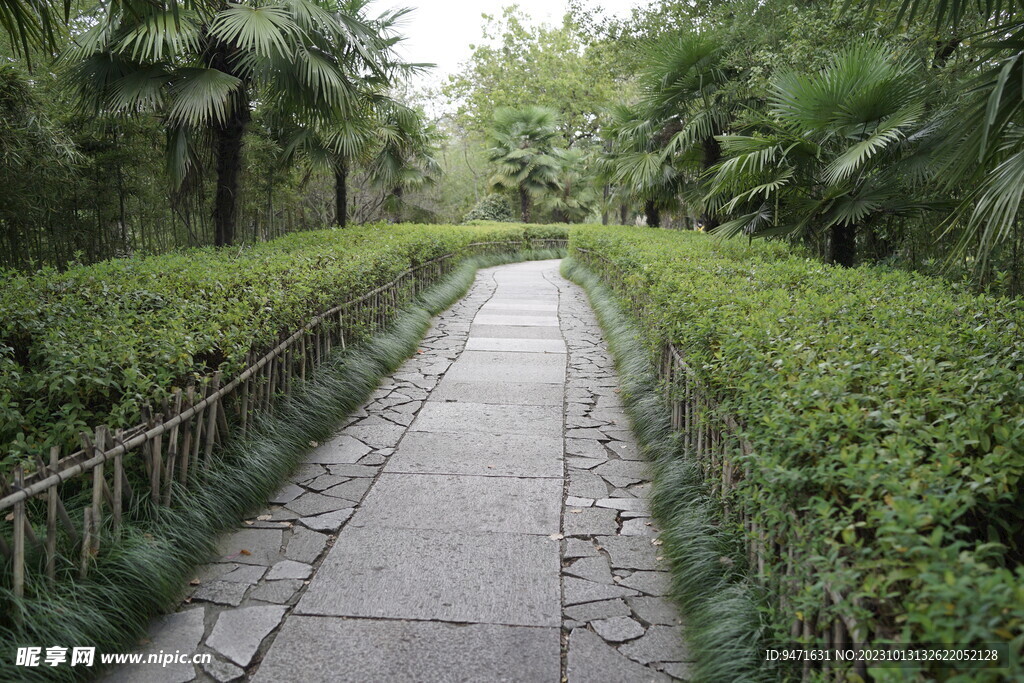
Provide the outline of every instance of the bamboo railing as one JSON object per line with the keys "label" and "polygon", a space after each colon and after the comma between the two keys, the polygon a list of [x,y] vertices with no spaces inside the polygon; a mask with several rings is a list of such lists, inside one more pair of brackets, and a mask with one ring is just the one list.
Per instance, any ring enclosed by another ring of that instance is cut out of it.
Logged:
{"label": "bamboo railing", "polygon": [[[795,546],[786,529],[767,529],[758,523],[753,505],[747,498],[734,495],[736,487],[744,479],[744,470],[734,462],[737,454],[750,455],[754,448],[742,435],[742,425],[732,416],[722,410],[718,398],[698,377],[679,348],[669,342],[662,346],[657,371],[672,429],[680,434],[680,443],[687,455],[699,463],[710,495],[720,504],[724,525],[737,525],[744,530],[749,576],[778,601],[777,605],[782,612],[788,611],[789,596],[799,593],[805,588],[801,578],[806,573],[798,571],[807,565],[794,551]],[[817,647],[842,648],[856,644],[868,644],[870,640],[849,614],[843,613],[836,607],[858,603],[825,586],[818,611],[805,611],[802,619],[793,619],[789,635],[793,641],[802,640]],[[614,262],[593,251],[577,247],[572,249],[573,256],[583,263],[630,304],[632,314],[637,317],[646,316],[652,304],[644,291],[626,285],[624,274]],[[812,667],[818,667],[820,662],[804,662],[803,678],[809,678]],[[863,663],[857,663],[853,670],[863,677],[867,674]],[[788,514],[796,523],[796,511],[790,510]],[[828,669],[819,669],[818,674],[830,675]],[[770,571],[765,570],[769,558],[772,564]]]}
{"label": "bamboo railing", "polygon": [[[104,425],[81,435],[81,448],[62,458],[60,447],[52,447],[47,463],[38,458],[35,470],[27,473],[22,465],[13,470],[13,481],[0,481],[0,555],[12,562],[11,587],[16,598],[23,597],[26,583],[26,556],[28,546],[45,553],[44,573],[54,581],[58,559],[58,534],[76,550],[77,559],[62,558],[77,563],[79,577],[86,578],[106,536],[118,534],[127,511],[139,505],[157,509],[174,505],[174,483],[187,488],[198,480],[198,473],[210,466],[221,444],[233,434],[247,434],[256,415],[270,411],[336,349],[342,349],[387,326],[407,303],[453,270],[465,257],[516,252],[528,249],[566,247],[566,239],[540,239],[522,241],[479,242],[408,269],[392,281],[320,313],[266,352],[249,351],[246,368],[227,382],[219,370],[198,384],[176,392],[156,409],[149,405],[142,410],[142,422],[129,429],[112,431]],[[79,496],[91,486],[89,501],[82,511],[80,526],[74,523],[61,495],[62,484],[87,478],[78,489]],[[41,541],[30,519],[30,507],[45,497],[45,534]],[[126,464],[137,457],[142,461],[129,464],[145,467],[145,486],[136,491],[126,476]]]}

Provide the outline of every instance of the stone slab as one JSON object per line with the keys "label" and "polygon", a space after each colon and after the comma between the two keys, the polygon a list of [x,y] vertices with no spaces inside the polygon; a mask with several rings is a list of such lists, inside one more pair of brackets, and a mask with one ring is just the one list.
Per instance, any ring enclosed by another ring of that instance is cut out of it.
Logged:
{"label": "stone slab", "polygon": [[468,339],[465,349],[469,351],[491,351],[502,352],[506,351],[515,352],[553,354],[566,354],[566,344],[561,340],[529,339],[501,338],[492,338],[472,336]]}
{"label": "stone slab", "polygon": [[[196,652],[204,632],[204,608],[195,608],[160,617],[151,624],[148,633],[149,644],[141,651],[144,655],[155,654],[162,652]],[[122,666],[114,670],[103,680],[113,683],[184,683],[196,677],[194,664],[171,664],[165,667],[143,664]]]}
{"label": "stone slab", "polygon": [[559,325],[559,320],[556,316],[550,315],[536,315],[532,316],[522,315],[494,314],[481,314],[474,317],[473,323],[481,325],[518,326],[529,327],[553,327],[557,328]]}
{"label": "stone slab", "polygon": [[559,583],[559,543],[546,537],[515,534],[476,534],[422,530],[350,527],[341,534],[296,607],[299,614],[410,619],[558,627],[560,623]]}
{"label": "stone slab", "polygon": [[536,339],[562,339],[561,332],[558,327],[522,327],[502,325],[483,325],[475,322],[470,329],[470,339],[474,336],[493,338]]}
{"label": "stone slab", "polygon": [[572,605],[590,602],[602,601],[616,598],[636,596],[638,592],[614,585],[607,585],[567,576],[564,579],[564,588],[563,601],[565,605]]}
{"label": "stone slab", "polygon": [[557,302],[553,303],[549,303],[542,300],[536,300],[532,301],[524,300],[510,301],[499,299],[492,299],[479,310],[483,311],[489,309],[527,311],[557,312],[558,306]]}
{"label": "stone slab", "polygon": [[562,412],[558,406],[515,406],[469,403],[442,403],[428,402],[423,407],[410,429],[414,431],[438,433],[460,433],[471,432],[497,434],[543,435],[553,437],[560,437],[562,430]]}
{"label": "stone slab", "polygon": [[594,633],[583,628],[575,628],[570,635],[567,662],[567,675],[568,683],[593,683],[599,681],[603,683],[666,683],[671,680],[665,674],[640,665],[624,657]]}
{"label": "stone slab", "polygon": [[624,616],[630,616],[631,610],[622,599],[615,599],[604,601],[587,603],[564,608],[567,617],[580,622],[588,622],[593,620]]}
{"label": "stone slab", "polygon": [[561,439],[555,436],[504,434],[499,435],[470,432],[456,433],[433,433],[412,431],[408,433],[393,456],[388,460],[384,472],[405,473],[460,474],[490,476],[544,477],[561,478],[563,473]]}
{"label": "stone slab", "polygon": [[641,570],[663,571],[668,569],[668,563],[664,560],[660,561],[656,558],[660,555],[658,547],[652,544],[652,539],[641,536],[601,536],[596,539],[597,543],[603,547],[609,554],[613,568],[617,568]]}
{"label": "stone slab", "polygon": [[434,402],[463,402],[489,404],[562,406],[564,389],[560,383],[536,383],[508,381],[490,382],[469,381],[471,382],[456,381],[447,377],[442,380],[431,394],[428,400]]}
{"label": "stone slab", "polygon": [[307,455],[305,462],[313,464],[351,464],[357,462],[364,454],[371,452],[369,447],[347,434],[340,434],[329,441],[317,447]]}
{"label": "stone slab", "polygon": [[628,598],[627,602],[640,618],[651,624],[672,625],[677,625],[682,622],[675,606],[665,598],[640,596]]}
{"label": "stone slab", "polygon": [[350,522],[350,526],[405,528],[476,532],[534,534],[547,536],[559,532],[563,481],[556,479],[466,476],[423,474],[386,474],[381,476]]}
{"label": "stone slab", "polygon": [[309,577],[313,569],[311,565],[293,560],[284,560],[275,564],[266,575],[266,580],[271,581],[289,579],[303,580]]}
{"label": "stone slab", "polygon": [[277,604],[287,604],[303,586],[303,580],[287,579],[268,582],[266,582],[256,587],[248,597],[252,600],[257,600]]}
{"label": "stone slab", "polygon": [[[393,448],[397,445],[405,431],[406,427],[395,425],[361,426],[350,426],[345,429],[347,434],[375,449]],[[366,464],[365,456],[359,463]]]}
{"label": "stone slab", "polygon": [[264,638],[279,625],[287,609],[283,606],[269,605],[248,607],[225,611],[220,614],[206,643],[210,647],[240,667],[247,667],[252,660]]}
{"label": "stone slab", "polygon": [[280,558],[280,551],[283,540],[283,531],[278,529],[242,529],[228,534],[220,539],[216,553],[224,561],[231,561],[236,563],[269,566]]}
{"label": "stone slab", "polygon": [[459,681],[556,681],[560,667],[559,630],[554,628],[532,628],[479,624],[468,625],[399,621],[343,620],[297,616],[288,619],[263,661],[254,679],[257,683],[276,683],[289,680],[350,682],[385,681],[400,683],[425,683]]}
{"label": "stone slab", "polygon": [[[547,354],[510,354],[518,358],[505,361],[497,360],[489,362],[481,362],[465,358],[465,354],[456,361],[445,376],[447,380],[458,382],[510,382],[552,384],[563,385],[565,378],[564,356],[560,354]],[[551,360],[561,362],[551,364]],[[486,353],[484,352],[466,352],[470,353]]]}

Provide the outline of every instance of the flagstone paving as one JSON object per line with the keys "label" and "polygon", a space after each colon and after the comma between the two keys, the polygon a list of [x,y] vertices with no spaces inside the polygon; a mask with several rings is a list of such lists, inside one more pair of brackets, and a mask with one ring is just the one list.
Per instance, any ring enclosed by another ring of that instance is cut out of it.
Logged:
{"label": "flagstone paving", "polygon": [[665,597],[670,582],[647,502],[650,474],[633,438],[619,396],[613,363],[582,290],[558,276],[558,261],[541,261],[482,270],[468,295],[434,321],[417,354],[381,385],[330,441],[318,445],[263,511],[220,541],[217,559],[199,571],[177,613],[156,620],[142,652],[210,653],[212,664],[126,665],[107,677],[118,681],[563,681],[589,683],[686,680],[688,669],[680,617]]}

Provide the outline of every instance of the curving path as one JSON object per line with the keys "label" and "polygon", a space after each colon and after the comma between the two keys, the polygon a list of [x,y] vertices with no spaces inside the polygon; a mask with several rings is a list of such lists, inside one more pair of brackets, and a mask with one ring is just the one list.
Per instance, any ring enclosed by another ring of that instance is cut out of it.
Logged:
{"label": "curving path", "polygon": [[144,652],[211,652],[212,664],[140,665],[114,670],[111,681],[513,681],[628,682],[686,679],[687,667],[678,615],[664,597],[669,584],[645,498],[649,479],[619,400],[613,364],[582,290],[558,276],[558,261],[541,261],[481,270],[469,295],[436,319],[414,357],[385,382],[329,443],[318,445],[265,511],[222,540],[219,559],[204,568],[178,612],[154,623]]}

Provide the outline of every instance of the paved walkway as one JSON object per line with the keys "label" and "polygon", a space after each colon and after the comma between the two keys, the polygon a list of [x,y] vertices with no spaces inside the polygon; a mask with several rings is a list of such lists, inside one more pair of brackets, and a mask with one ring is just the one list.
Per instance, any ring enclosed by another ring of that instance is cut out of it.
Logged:
{"label": "paved walkway", "polygon": [[482,269],[469,295],[435,320],[418,353],[382,385],[330,442],[319,445],[264,512],[222,541],[219,560],[203,569],[181,610],[154,623],[146,652],[212,652],[213,664],[124,667],[112,679],[138,681],[506,681],[635,682],[687,677],[678,614],[663,597],[669,582],[645,499],[649,479],[621,406],[612,362],[582,290],[558,276],[557,260]]}

